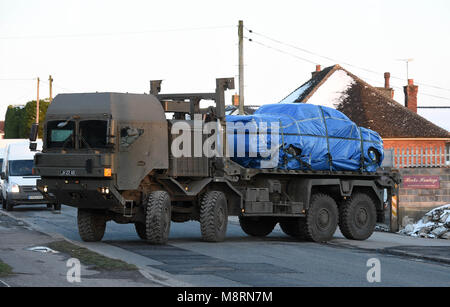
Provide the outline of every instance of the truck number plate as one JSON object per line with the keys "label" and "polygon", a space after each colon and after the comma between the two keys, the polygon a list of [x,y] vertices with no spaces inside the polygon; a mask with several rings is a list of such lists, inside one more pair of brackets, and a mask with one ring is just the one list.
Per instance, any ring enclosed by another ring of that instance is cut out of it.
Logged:
{"label": "truck number plate", "polygon": [[75,176],[76,174],[75,170],[61,170],[60,173],[61,176]]}

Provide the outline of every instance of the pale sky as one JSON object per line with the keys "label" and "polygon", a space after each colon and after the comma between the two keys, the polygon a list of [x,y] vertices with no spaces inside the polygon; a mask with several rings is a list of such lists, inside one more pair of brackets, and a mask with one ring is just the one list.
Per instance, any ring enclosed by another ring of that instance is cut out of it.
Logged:
{"label": "pale sky", "polygon": [[[410,64],[410,75],[419,85],[419,105],[450,106],[450,2],[446,0],[416,1],[412,0],[378,1],[345,0],[337,1],[266,1],[238,0],[218,1],[184,0],[145,1],[79,0],[0,0],[0,119],[4,118],[6,106],[20,104],[36,98],[36,77],[41,79],[41,98],[48,97],[48,77],[51,73],[54,80],[54,93],[107,91],[138,93],[148,92],[150,79],[163,79],[162,92],[181,92],[214,91],[216,77],[235,77],[236,88],[238,69],[237,22],[242,19],[246,28],[253,30],[253,34],[245,31],[246,37],[252,38],[254,42],[245,41],[245,103],[253,105],[276,103],[309,79],[316,63],[326,67],[338,63],[374,86],[382,86],[384,82],[383,73],[388,70],[393,76],[391,84],[398,88],[406,84],[406,65],[397,59],[415,58]],[[395,99],[403,104],[403,91],[396,87]],[[295,49],[266,38],[266,36],[300,48]],[[317,53],[328,58],[317,57],[309,52]],[[449,98],[440,99],[429,95]],[[280,53],[277,49],[291,54]]]}

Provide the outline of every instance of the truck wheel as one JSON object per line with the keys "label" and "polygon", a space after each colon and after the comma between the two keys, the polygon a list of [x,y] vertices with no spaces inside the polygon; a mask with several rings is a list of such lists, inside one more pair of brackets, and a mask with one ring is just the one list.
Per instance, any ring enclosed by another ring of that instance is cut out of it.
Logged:
{"label": "truck wheel", "polygon": [[247,217],[239,216],[239,222],[242,229],[245,233],[251,236],[259,237],[263,237],[269,235],[273,230],[277,222],[274,218],[270,217]]}
{"label": "truck wheel", "polygon": [[6,210],[6,203],[3,197],[3,195],[1,195],[0,198],[0,200],[2,204],[2,209]]}
{"label": "truck wheel", "polygon": [[104,235],[106,227],[106,219],[103,212],[99,212],[94,210],[84,209],[78,209],[78,228],[81,239],[86,242],[94,242],[101,241]]}
{"label": "truck wheel", "polygon": [[284,220],[280,222],[280,226],[282,230],[285,234],[290,236],[299,240],[306,240],[306,234],[305,236],[306,231],[305,227],[306,223],[306,219],[303,217],[298,217],[300,218],[295,218],[287,220]]}
{"label": "truck wheel", "polygon": [[146,214],[146,238],[149,243],[156,244],[165,244],[168,240],[170,230],[171,214],[171,204],[170,197],[168,193],[164,191],[155,191],[149,194],[147,201]]}
{"label": "truck wheel", "polygon": [[143,240],[147,240],[146,228],[146,224],[145,223],[137,222],[133,225],[135,225],[136,233],[138,234],[139,238]]}
{"label": "truck wheel", "polygon": [[361,193],[357,193],[340,206],[340,217],[339,226],[342,233],[347,239],[356,240],[365,240],[371,236],[374,232],[377,218],[375,203],[369,195]]}
{"label": "truck wheel", "polygon": [[227,202],[226,198],[223,192],[217,191],[211,191],[206,193],[201,197],[200,212],[200,219],[201,231],[203,240],[210,242],[219,242],[224,240],[226,234],[228,221]]}
{"label": "truck wheel", "polygon": [[318,193],[312,196],[310,206],[307,212],[305,223],[305,236],[307,240],[315,242],[325,242],[331,240],[337,228],[338,222],[338,209],[336,203],[333,198],[325,194]]}
{"label": "truck wheel", "polygon": [[62,210],[61,209],[61,204],[60,203],[57,203],[53,204],[53,210],[58,211]]}

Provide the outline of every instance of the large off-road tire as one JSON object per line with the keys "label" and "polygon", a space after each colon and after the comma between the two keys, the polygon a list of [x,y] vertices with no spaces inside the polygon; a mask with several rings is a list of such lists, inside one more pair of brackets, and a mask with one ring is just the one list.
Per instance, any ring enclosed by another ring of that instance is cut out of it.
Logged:
{"label": "large off-road tire", "polygon": [[147,200],[146,209],[146,238],[149,243],[154,244],[163,244],[167,243],[170,231],[171,213],[171,204],[170,197],[168,193],[164,191],[155,191],[150,193]]}
{"label": "large off-road tire", "polygon": [[203,240],[210,242],[220,242],[224,240],[226,235],[228,220],[228,216],[227,201],[225,196],[223,192],[217,191],[212,191],[204,193],[201,198],[200,211],[200,218],[201,232]]}
{"label": "large off-road tire", "polygon": [[340,206],[340,210],[339,226],[342,233],[347,239],[356,240],[365,240],[371,236],[375,229],[377,218],[377,214],[375,204],[373,200],[369,195],[361,193],[356,193]]}
{"label": "large off-road tire", "polygon": [[77,217],[79,234],[82,240],[86,242],[96,242],[101,241],[104,235],[106,227],[106,219],[104,211],[93,210],[87,209],[78,209],[78,215]]}
{"label": "large off-road tire", "polygon": [[136,232],[140,239],[145,240],[147,240],[146,228],[146,224],[141,222],[137,222],[133,225],[135,225],[135,228]]}
{"label": "large off-road tire", "polygon": [[269,235],[273,230],[278,221],[272,217],[247,217],[239,216],[239,222],[242,229],[245,233],[251,236],[259,237],[263,237]]}
{"label": "large off-road tire", "polygon": [[300,217],[298,218],[292,218],[281,221],[280,222],[280,227],[285,234],[299,240],[306,240],[306,234],[305,236],[306,230],[306,218],[304,217]]}
{"label": "large off-road tire", "polygon": [[320,193],[312,195],[309,208],[307,211],[304,228],[305,230],[305,237],[308,241],[319,242],[326,242],[331,240],[337,228],[339,214],[337,205],[333,198],[325,194]]}

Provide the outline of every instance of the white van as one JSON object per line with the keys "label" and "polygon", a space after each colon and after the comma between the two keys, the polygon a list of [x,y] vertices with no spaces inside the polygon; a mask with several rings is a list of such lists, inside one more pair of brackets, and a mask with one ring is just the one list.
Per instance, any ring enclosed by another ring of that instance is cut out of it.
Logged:
{"label": "white van", "polygon": [[[40,177],[32,174],[32,170],[34,165],[34,158],[35,152],[31,152],[29,148],[29,142],[25,141],[17,143],[8,144],[5,150],[3,163],[0,175],[2,180],[1,187],[1,200],[3,209],[10,211],[16,206],[22,204],[45,204],[49,207],[53,205],[55,209],[59,210],[61,208],[58,204],[46,201],[40,191],[37,190],[36,186],[36,182]],[[38,150],[42,150],[42,140],[37,141]]]}
{"label": "white van", "polygon": [[[4,158],[5,156],[6,148],[9,144],[16,143],[23,143],[27,141],[27,139],[0,139],[0,171],[1,173]],[[3,182],[3,181],[0,177],[0,191],[1,193],[1,189]]]}

